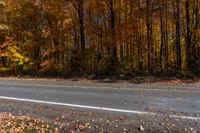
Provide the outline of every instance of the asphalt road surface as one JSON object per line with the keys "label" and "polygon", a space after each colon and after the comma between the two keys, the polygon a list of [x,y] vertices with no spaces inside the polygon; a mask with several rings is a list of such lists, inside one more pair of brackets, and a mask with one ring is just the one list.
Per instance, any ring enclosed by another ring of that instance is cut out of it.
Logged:
{"label": "asphalt road surface", "polygon": [[200,116],[200,85],[198,84],[178,85],[158,83],[143,83],[139,84],[117,83],[106,83],[76,82],[61,80],[58,81],[54,80],[12,80],[0,80],[0,99],[7,100],[25,102],[40,104],[48,104],[61,106],[65,106],[68,108],[74,108],[78,110],[102,111],[106,113],[116,113],[125,114],[123,113],[142,114],[153,115],[161,113],[168,113],[172,112],[175,114],[182,114],[180,115],[174,115],[174,117],[180,117],[188,119],[199,120]]}

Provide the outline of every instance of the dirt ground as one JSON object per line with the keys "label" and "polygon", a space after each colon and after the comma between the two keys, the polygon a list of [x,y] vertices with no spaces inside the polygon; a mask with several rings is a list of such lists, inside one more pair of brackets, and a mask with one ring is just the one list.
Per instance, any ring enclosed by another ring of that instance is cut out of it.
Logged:
{"label": "dirt ground", "polygon": [[82,77],[70,77],[66,78],[58,77],[43,77],[25,76],[16,76],[0,77],[0,80],[37,80],[51,80],[55,81],[55,80],[75,82],[88,82],[105,83],[132,83],[136,84],[143,83],[155,83],[172,84],[178,84],[176,85],[183,84],[199,84],[200,86],[200,78],[191,78],[193,79],[188,78],[184,78],[168,77],[163,77],[145,76],[131,77],[127,77],[122,75],[118,77],[96,77],[93,75],[88,75],[90,76]]}

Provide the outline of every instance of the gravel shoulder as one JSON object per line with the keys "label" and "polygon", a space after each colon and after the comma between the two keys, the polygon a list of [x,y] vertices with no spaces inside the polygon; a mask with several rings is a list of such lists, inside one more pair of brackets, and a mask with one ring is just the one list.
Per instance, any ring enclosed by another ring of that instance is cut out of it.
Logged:
{"label": "gravel shoulder", "polygon": [[[30,120],[35,120],[35,124],[37,128],[37,132],[41,132],[45,130],[45,129],[41,127],[51,127],[51,132],[58,132],[63,133],[67,132],[72,133],[84,132],[84,133],[88,132],[95,133],[109,133],[113,132],[134,133],[178,133],[176,132],[183,133],[200,133],[200,121],[195,121],[184,119],[178,119],[169,117],[168,115],[162,114],[156,116],[134,115],[127,114],[125,115],[109,114],[101,112],[95,113],[89,111],[83,112],[85,111],[78,111],[75,109],[70,110],[64,107],[56,106],[43,105],[39,105],[22,102],[16,102],[4,100],[0,100],[0,112],[7,112],[3,113],[7,120],[8,121],[4,121],[4,125],[8,125],[14,116],[22,121],[27,121],[28,117],[29,122],[24,125],[21,125],[22,127],[27,126],[26,124],[30,125]],[[30,129],[34,129],[36,127],[30,127]],[[39,123],[40,127],[36,125]],[[2,120],[0,116],[0,121]],[[18,126],[20,127],[20,123]]]}
{"label": "gravel shoulder", "polygon": [[200,85],[200,78],[191,78],[193,79],[187,78],[183,79],[174,77],[160,77],[146,76],[132,77],[130,78],[122,76],[123,77],[93,77],[93,75],[85,77],[68,77],[64,78],[60,77],[43,77],[25,76],[14,76],[0,77],[0,80],[15,80],[19,81],[22,80],[26,80],[31,81],[29,80],[36,81],[52,81],[75,82],[79,82],[102,83],[124,83],[137,84],[149,83],[168,84],[181,85],[186,85],[191,84],[189,85],[195,84]]}

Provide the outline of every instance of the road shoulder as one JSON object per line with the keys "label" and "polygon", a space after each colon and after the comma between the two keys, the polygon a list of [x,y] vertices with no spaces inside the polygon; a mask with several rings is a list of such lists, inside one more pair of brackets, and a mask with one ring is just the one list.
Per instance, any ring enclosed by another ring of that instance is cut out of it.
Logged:
{"label": "road shoulder", "polygon": [[65,132],[95,132],[93,133],[100,132],[132,132],[136,133],[143,132],[153,133],[158,132],[171,132],[196,133],[200,131],[200,121],[195,121],[184,119],[172,118],[168,116],[160,115],[154,116],[130,115],[126,115],[106,114],[102,112],[97,113],[81,111],[78,111],[74,109],[69,109],[62,107],[57,106],[39,105],[21,102],[16,102],[5,100],[0,100],[0,112],[5,112],[10,113],[14,116],[28,116],[36,118],[46,123],[60,131]]}

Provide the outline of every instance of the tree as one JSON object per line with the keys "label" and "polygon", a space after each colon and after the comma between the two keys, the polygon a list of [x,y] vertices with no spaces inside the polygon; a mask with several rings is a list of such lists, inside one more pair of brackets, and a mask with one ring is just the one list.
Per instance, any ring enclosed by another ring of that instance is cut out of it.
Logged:
{"label": "tree", "polygon": [[[20,56],[29,60],[25,64],[29,72],[40,73],[56,73],[58,74],[72,71],[86,73],[110,73],[121,74],[143,73],[143,74],[174,71],[178,69],[193,71],[193,73],[198,70],[200,65],[199,56],[200,45],[199,40],[199,29],[200,25],[199,20],[199,10],[200,4],[199,0],[167,0],[90,0],[17,0],[2,0],[0,4],[1,11],[0,38],[1,53],[0,64],[0,70],[17,63],[10,62],[16,56],[2,56],[6,53],[11,53],[8,49],[14,49]],[[9,47],[4,45],[9,43]]]}
{"label": "tree", "polygon": [[177,62],[177,67],[180,68],[181,68],[182,63],[181,52],[181,41],[180,43],[181,39],[181,33],[180,29],[181,31],[180,22],[180,1],[178,0],[176,0],[175,4],[176,2],[176,15],[175,13],[176,17],[175,19],[176,23],[176,56],[177,60],[176,58]]}
{"label": "tree", "polygon": [[189,6],[189,0],[187,0],[185,1],[185,5],[186,19],[186,46],[187,44],[186,49],[187,64],[188,69],[191,69],[191,62],[192,64],[191,59],[191,37],[190,22],[190,15],[189,11],[190,13]]}
{"label": "tree", "polygon": [[109,0],[109,4],[110,16],[110,24],[111,28],[110,26],[111,32],[111,38],[112,36],[111,41],[111,65],[115,67],[115,66],[117,62],[117,54],[116,39],[115,41],[116,37],[116,33],[115,29],[116,25],[115,19],[114,6],[113,0]]}

